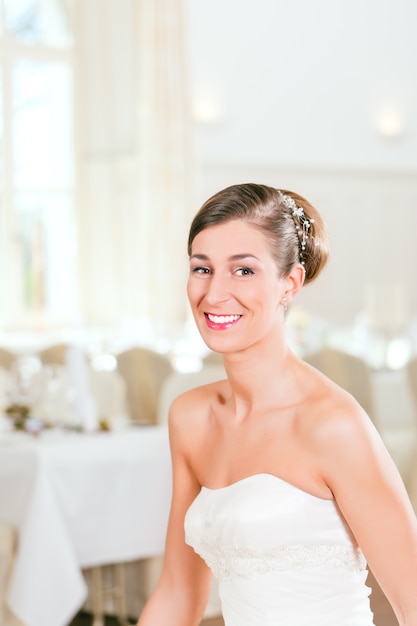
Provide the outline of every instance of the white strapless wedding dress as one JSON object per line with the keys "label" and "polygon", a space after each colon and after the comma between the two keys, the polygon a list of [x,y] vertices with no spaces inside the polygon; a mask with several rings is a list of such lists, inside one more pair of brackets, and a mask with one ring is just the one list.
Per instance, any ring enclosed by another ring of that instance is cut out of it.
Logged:
{"label": "white strapless wedding dress", "polygon": [[365,584],[367,574],[365,559],[334,502],[314,496],[271,474],[256,474],[223,488],[215,489],[203,488],[187,512],[185,520],[186,541],[207,563],[217,578],[225,626],[372,626],[373,620],[369,602],[370,589]]}

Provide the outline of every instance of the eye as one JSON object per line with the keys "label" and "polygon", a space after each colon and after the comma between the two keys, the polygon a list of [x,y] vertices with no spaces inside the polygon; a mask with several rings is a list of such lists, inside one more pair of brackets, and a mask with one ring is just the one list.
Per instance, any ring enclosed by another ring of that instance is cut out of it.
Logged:
{"label": "eye", "polygon": [[243,267],[236,270],[236,274],[239,276],[246,276],[253,275],[254,273],[254,271],[247,267]]}
{"label": "eye", "polygon": [[194,268],[191,269],[192,273],[202,275],[206,275],[210,274],[210,269],[207,267],[202,266],[198,266]]}

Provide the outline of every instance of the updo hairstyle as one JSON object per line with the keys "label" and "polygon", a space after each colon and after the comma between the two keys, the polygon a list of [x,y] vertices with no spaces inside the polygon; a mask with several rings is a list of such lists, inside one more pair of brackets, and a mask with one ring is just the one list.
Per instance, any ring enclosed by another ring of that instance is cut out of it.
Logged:
{"label": "updo hairstyle", "polygon": [[[262,232],[269,244],[280,274],[285,277],[289,274],[294,264],[302,262],[305,269],[305,284],[312,282],[319,274],[323,268],[329,255],[327,227],[318,211],[303,197],[291,191],[277,189],[264,185],[250,183],[230,186],[217,193],[205,202],[195,216],[191,224],[188,241],[188,254],[191,255],[192,242],[198,233],[209,227],[235,220],[248,222]],[[308,237],[305,242],[305,248],[302,252],[297,218],[283,201],[283,195],[292,198],[298,207],[302,208],[305,216],[310,223]]]}

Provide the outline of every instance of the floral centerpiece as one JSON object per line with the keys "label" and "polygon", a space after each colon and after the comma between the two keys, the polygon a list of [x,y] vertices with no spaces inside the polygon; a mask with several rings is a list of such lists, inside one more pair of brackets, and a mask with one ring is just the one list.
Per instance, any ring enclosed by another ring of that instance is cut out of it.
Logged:
{"label": "floral centerpiece", "polygon": [[4,409],[5,415],[11,419],[14,429],[19,430],[26,430],[27,421],[30,417],[30,407],[26,405],[14,403]]}

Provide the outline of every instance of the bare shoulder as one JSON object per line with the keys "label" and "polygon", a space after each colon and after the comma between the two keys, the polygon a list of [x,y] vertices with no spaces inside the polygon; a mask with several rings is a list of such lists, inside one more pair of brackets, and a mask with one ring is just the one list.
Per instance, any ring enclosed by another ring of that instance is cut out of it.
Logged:
{"label": "bare shoulder", "polygon": [[359,447],[379,446],[381,442],[379,435],[371,419],[353,396],[313,368],[308,366],[305,372],[307,383],[311,391],[300,413],[298,424],[300,433],[320,456],[327,455],[335,458],[340,454],[345,454],[347,449],[359,449]]}
{"label": "bare shoulder", "polygon": [[188,439],[204,433],[209,426],[210,420],[217,407],[225,404],[230,391],[227,380],[223,380],[199,386],[184,392],[175,398],[170,407],[168,420],[171,436],[179,436]]}
{"label": "bare shoulder", "polygon": [[363,481],[365,476],[374,477],[396,473],[396,469],[379,433],[371,419],[352,395],[312,368],[305,373],[312,378],[314,391],[300,414],[298,422],[302,440],[306,447],[319,462],[319,470],[323,480],[335,493],[340,487],[341,483],[347,484],[357,476]]}

